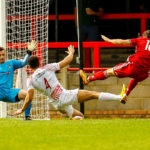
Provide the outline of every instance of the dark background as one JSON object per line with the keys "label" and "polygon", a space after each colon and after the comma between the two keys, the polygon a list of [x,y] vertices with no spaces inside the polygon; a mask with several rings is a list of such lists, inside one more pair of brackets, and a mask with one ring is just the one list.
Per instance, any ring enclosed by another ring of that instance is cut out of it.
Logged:
{"label": "dark background", "polygon": [[[115,38],[125,38],[123,39],[130,38],[136,38],[140,32],[140,20],[128,19],[130,20],[101,20],[100,24],[99,22],[100,34],[104,34],[110,37]],[[104,14],[111,13],[143,13],[150,12],[150,8],[146,7],[149,6],[149,0],[117,0],[113,1],[109,0],[101,0],[104,11]],[[66,21],[59,21],[58,24],[58,41],[77,41],[76,31],[76,27],[75,26],[74,21],[68,21],[64,20]],[[72,14],[74,13],[74,9],[73,0],[58,0],[58,14]],[[49,21],[49,41],[55,41],[55,21]],[[52,0],[49,9],[49,14],[55,14],[55,0]],[[139,6],[142,4],[146,6],[144,10],[140,10]],[[147,29],[149,29],[149,25],[148,24]]]}

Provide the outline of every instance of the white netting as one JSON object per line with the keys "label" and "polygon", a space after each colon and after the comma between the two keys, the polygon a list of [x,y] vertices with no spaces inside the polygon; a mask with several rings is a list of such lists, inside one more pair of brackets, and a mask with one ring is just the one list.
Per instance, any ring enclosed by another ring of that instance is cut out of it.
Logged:
{"label": "white netting", "polygon": [[[7,54],[7,58],[10,59],[22,59],[25,57],[27,48],[26,47],[27,42],[31,42],[31,40],[36,40],[38,43],[38,48],[34,54],[38,56],[42,65],[44,65],[48,63],[48,18],[49,0],[6,0],[6,32]],[[33,118],[41,119],[43,118],[47,118],[49,117],[48,108],[48,102],[47,98],[38,92],[36,90],[32,106],[32,112],[31,114]],[[21,103],[13,104],[8,104],[7,107],[7,114],[10,114],[11,112],[16,110],[22,106],[23,102],[19,102]],[[16,74],[14,77],[14,86],[16,79]],[[29,76],[30,72],[27,68],[27,70]],[[23,117],[23,114],[22,116],[19,117]],[[16,73],[17,75],[17,70]]]}

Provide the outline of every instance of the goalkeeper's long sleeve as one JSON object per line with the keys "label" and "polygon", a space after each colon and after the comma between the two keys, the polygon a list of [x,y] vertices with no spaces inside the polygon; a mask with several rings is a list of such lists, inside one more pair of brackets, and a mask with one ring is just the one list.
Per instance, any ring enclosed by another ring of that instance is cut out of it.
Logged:
{"label": "goalkeeper's long sleeve", "polygon": [[27,54],[26,55],[25,57],[22,61],[21,59],[22,67],[26,65],[27,65],[28,60],[31,55]]}

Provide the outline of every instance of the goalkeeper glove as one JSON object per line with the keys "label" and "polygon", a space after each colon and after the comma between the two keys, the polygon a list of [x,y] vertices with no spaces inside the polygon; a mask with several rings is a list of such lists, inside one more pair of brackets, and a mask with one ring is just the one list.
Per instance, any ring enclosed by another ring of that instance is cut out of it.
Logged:
{"label": "goalkeeper glove", "polygon": [[31,43],[29,43],[27,44],[28,48],[27,52],[30,56],[34,50],[35,52],[35,50],[37,47],[37,42],[34,40],[32,40]]}

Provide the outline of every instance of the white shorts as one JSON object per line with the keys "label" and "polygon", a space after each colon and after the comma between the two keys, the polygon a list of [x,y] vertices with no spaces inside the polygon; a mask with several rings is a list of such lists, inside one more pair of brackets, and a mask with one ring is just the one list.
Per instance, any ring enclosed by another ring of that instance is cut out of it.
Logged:
{"label": "white shorts", "polygon": [[59,110],[61,113],[65,113],[70,117],[68,118],[72,118],[72,117],[74,110],[72,106],[73,105],[69,105],[61,108],[59,108]]}
{"label": "white shorts", "polygon": [[52,103],[55,107],[57,109],[61,109],[69,105],[74,105],[72,104],[78,103],[78,99],[77,96],[79,89],[74,89],[76,90],[63,90],[63,93],[60,95],[59,100],[55,101],[52,102]]}
{"label": "white shorts", "polygon": [[74,89],[76,90],[64,90],[62,94],[60,96],[59,100],[51,102],[53,104],[55,108],[59,110],[63,113],[63,112],[67,113],[67,115],[71,118],[73,113],[73,109],[72,105],[79,102],[78,101],[77,95],[79,90],[79,89]]}

